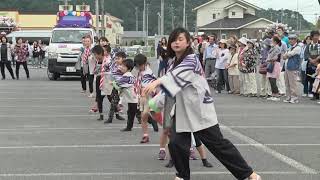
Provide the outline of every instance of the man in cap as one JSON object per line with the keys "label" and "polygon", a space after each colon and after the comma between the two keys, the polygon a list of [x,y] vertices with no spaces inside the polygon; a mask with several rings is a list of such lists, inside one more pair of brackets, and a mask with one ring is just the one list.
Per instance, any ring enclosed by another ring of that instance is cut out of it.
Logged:
{"label": "man in cap", "polygon": [[296,34],[291,34],[293,35],[289,35],[289,40],[291,47],[284,56],[284,60],[286,60],[285,65],[285,76],[286,94],[287,98],[283,102],[295,104],[293,103],[298,103],[298,94],[297,81],[298,73],[300,66],[300,58],[301,48],[298,44],[298,39]]}

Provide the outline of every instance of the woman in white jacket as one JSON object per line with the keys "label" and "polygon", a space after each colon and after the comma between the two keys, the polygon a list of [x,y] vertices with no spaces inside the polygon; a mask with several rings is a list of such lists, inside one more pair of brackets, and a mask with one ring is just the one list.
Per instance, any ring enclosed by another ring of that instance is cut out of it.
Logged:
{"label": "woman in white jacket", "polygon": [[230,56],[229,49],[227,49],[227,41],[223,39],[221,41],[220,39],[219,46],[220,48],[217,53],[218,55],[217,60],[215,66],[218,78],[218,82],[217,93],[221,93],[221,91],[225,85],[228,93],[231,93],[229,84],[228,79],[228,72],[226,68],[228,61]]}
{"label": "woman in white jacket", "polygon": [[3,81],[6,77],[5,76],[5,67],[7,68],[13,80],[14,79],[15,79],[13,71],[11,65],[12,57],[12,53],[11,46],[8,42],[6,37],[4,35],[1,39],[0,54],[0,61],[1,71],[2,79]]}

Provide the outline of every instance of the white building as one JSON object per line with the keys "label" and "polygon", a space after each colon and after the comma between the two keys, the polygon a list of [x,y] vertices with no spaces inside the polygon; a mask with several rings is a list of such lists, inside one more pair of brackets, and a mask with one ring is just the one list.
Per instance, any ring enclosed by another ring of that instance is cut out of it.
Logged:
{"label": "white building", "polygon": [[260,18],[256,16],[256,10],[260,10],[262,9],[254,5],[243,0],[212,0],[208,2],[193,9],[193,11],[196,11],[197,19],[197,27],[198,31],[202,31],[208,34],[216,34],[220,38],[225,39],[231,35],[235,35],[238,37],[255,38],[263,36],[263,31],[267,25],[274,22],[264,18]]}

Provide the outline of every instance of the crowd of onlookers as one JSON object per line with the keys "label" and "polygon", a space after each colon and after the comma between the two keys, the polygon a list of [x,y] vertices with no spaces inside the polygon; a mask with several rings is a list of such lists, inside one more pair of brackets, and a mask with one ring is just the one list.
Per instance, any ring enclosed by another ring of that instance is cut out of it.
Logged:
{"label": "crowd of onlookers", "polygon": [[[308,97],[312,100],[319,100],[320,58],[320,40],[319,31],[313,31],[305,38],[301,39],[295,34],[287,34],[284,27],[278,27],[273,31],[268,31],[262,40],[251,40],[243,37],[239,39],[235,36],[232,36],[228,39],[217,40],[215,35],[196,37],[193,40],[192,47],[202,63],[205,73],[206,78],[215,89],[217,93],[221,93],[223,89],[228,93],[248,97],[262,97],[272,101],[280,101],[280,97],[286,97],[282,102],[293,103],[299,103],[299,96]],[[302,83],[303,89],[303,93],[300,89]]]}
{"label": "crowd of onlookers", "polygon": [[[41,68],[46,66],[46,61],[45,63],[47,47],[41,40],[32,42],[34,44],[30,44],[28,40],[24,40],[23,38],[17,38],[17,41],[14,43],[9,43],[8,39],[5,34],[1,34],[0,39],[1,46],[0,47],[0,64],[1,70],[2,80],[6,79],[6,75],[5,71],[6,67],[12,78],[19,80],[19,71],[21,64],[26,72],[26,76],[29,80],[30,76],[28,66],[31,64],[33,68]],[[15,67],[15,76],[13,71],[12,66]]]}

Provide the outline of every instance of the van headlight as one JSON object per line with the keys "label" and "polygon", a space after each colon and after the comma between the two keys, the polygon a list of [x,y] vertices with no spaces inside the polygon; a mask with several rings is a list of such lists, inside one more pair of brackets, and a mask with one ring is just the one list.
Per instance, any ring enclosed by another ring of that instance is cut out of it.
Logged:
{"label": "van headlight", "polygon": [[58,57],[58,53],[54,52],[48,52],[48,58],[51,59],[57,59]]}

